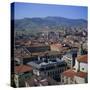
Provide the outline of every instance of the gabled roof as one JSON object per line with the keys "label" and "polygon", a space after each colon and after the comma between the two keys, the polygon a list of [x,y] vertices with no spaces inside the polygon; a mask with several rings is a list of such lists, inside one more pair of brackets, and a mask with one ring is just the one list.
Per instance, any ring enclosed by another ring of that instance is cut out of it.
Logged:
{"label": "gabled roof", "polygon": [[80,62],[87,63],[88,61],[88,55],[82,55],[77,57],[77,61]]}
{"label": "gabled roof", "polygon": [[73,77],[75,76],[83,78],[86,78],[88,73],[79,71],[80,72],[75,72],[74,70],[70,69],[68,70],[63,72],[63,75],[71,78],[75,78]]}
{"label": "gabled roof", "polygon": [[21,65],[19,66],[15,66],[15,73],[22,73],[30,71],[32,71],[32,67],[30,66],[25,65]]}
{"label": "gabled roof", "polygon": [[63,72],[63,75],[71,78],[75,78],[74,77],[76,74],[76,72],[71,69],[68,70]]}
{"label": "gabled roof", "polygon": [[78,72],[77,71],[76,76],[83,78],[87,77],[87,73],[85,72],[80,72],[82,71]]}

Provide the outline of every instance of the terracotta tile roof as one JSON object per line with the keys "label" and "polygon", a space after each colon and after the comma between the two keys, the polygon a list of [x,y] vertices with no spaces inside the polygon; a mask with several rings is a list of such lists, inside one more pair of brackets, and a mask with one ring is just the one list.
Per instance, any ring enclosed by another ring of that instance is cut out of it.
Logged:
{"label": "terracotta tile roof", "polygon": [[80,72],[82,71],[78,72],[77,71],[76,76],[84,78],[88,75],[87,74],[86,72]]}
{"label": "terracotta tile roof", "polygon": [[30,71],[32,71],[32,67],[25,65],[19,65],[21,66],[16,66],[15,69],[15,73],[22,73]]}
{"label": "terracotta tile roof", "polygon": [[60,44],[51,44],[52,47],[62,48],[62,45]]}
{"label": "terracotta tile roof", "polygon": [[69,77],[74,78],[74,77],[76,74],[76,72],[71,69],[68,70],[64,72],[63,71],[63,75]]}
{"label": "terracotta tile roof", "polygon": [[88,61],[88,55],[82,55],[77,57],[77,61],[87,63]]}
{"label": "terracotta tile roof", "polygon": [[71,78],[75,78],[73,77],[75,76],[83,78],[87,77],[87,74],[89,73],[78,71],[80,72],[76,72],[71,69],[68,70],[64,72],[63,71],[63,75]]}

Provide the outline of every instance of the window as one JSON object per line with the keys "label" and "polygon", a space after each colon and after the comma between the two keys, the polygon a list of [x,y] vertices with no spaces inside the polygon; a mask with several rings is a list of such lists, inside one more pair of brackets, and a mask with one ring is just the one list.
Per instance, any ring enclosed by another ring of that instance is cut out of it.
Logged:
{"label": "window", "polygon": [[50,75],[49,71],[48,73],[48,77]]}
{"label": "window", "polygon": [[62,79],[62,83],[64,83],[64,79]]}
{"label": "window", "polygon": [[81,69],[84,70],[84,68]]}
{"label": "window", "polygon": [[73,78],[70,78],[70,81],[73,82]]}
{"label": "window", "polygon": [[28,74],[30,72],[26,71],[28,72],[24,72],[24,74]]}
{"label": "window", "polygon": [[66,83],[68,83],[68,77],[66,77]]}

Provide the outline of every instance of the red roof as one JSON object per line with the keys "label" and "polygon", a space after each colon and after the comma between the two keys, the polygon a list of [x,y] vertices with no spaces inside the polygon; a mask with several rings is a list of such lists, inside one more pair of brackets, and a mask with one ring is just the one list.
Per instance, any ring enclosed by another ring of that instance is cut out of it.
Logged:
{"label": "red roof", "polygon": [[52,48],[53,47],[61,48],[62,46],[62,45],[58,43],[56,44],[51,44]]}
{"label": "red roof", "polygon": [[88,75],[87,74],[86,72],[80,72],[82,71],[78,72],[77,71],[76,76],[84,78]]}
{"label": "red roof", "polygon": [[30,71],[32,71],[32,67],[25,65],[19,65],[21,66],[16,66],[15,69],[15,73],[22,73]]}
{"label": "red roof", "polygon": [[87,63],[88,61],[88,55],[82,55],[77,57],[77,61]]}
{"label": "red roof", "polygon": [[64,72],[63,71],[63,75],[69,77],[74,78],[74,77],[76,74],[76,72],[71,69],[68,70]]}

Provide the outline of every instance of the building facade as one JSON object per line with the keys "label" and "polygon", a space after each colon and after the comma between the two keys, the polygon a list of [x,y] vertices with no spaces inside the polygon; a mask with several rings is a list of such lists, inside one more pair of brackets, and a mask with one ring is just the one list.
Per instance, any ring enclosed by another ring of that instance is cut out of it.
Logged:
{"label": "building facade", "polygon": [[78,84],[87,83],[88,81],[88,62],[87,64],[88,60],[88,56],[86,55],[81,55],[77,57],[75,61],[75,66],[71,69],[67,70],[64,72],[63,73],[61,76],[61,83],[64,84],[74,84],[74,83]]}
{"label": "building facade", "polygon": [[50,59],[43,58],[39,60],[34,62],[29,62],[28,65],[31,65],[33,68],[33,73],[38,76],[40,75],[43,76],[43,75],[52,77],[54,80],[60,81],[62,79],[59,77],[60,73],[65,72],[63,71],[67,70],[67,63],[66,62],[61,60],[58,58],[52,60]]}
{"label": "building facade", "polygon": [[16,87],[24,87],[25,85],[25,84],[24,80],[30,78],[33,74],[33,72],[32,67],[24,65],[19,65],[21,66],[16,66],[15,69],[14,80]]}

